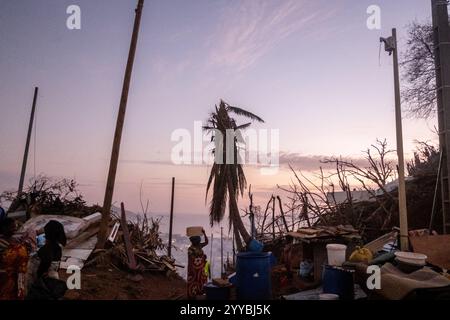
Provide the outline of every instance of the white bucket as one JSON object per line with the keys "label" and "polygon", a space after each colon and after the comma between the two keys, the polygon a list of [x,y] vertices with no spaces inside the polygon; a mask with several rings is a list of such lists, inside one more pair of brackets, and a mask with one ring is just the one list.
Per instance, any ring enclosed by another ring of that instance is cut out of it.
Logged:
{"label": "white bucket", "polygon": [[336,244],[329,244],[325,247],[327,248],[328,258],[328,265],[333,266],[342,266],[342,265],[346,260],[346,251],[347,247],[346,245]]}

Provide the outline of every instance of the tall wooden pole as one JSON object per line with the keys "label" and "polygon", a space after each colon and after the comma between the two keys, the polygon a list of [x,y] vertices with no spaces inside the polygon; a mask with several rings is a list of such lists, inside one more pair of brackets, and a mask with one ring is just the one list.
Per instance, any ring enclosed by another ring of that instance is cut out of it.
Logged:
{"label": "tall wooden pole", "polygon": [[[28,131],[27,136],[25,148],[22,164],[21,172],[18,190],[18,196],[22,195],[23,189],[24,179],[25,177],[28,157],[30,141],[33,128],[33,124],[35,116],[35,112],[39,88],[35,87],[31,113],[29,121]],[[28,211],[27,214],[27,218],[29,218],[28,215]]]}
{"label": "tall wooden pole", "polygon": [[139,0],[135,13],[135,18],[133,32],[130,46],[128,59],[124,78],[122,92],[119,109],[114,137],[107,182],[103,206],[102,219],[99,233],[98,248],[103,248],[106,241],[108,226],[113,195],[116,175],[119,156],[121,139],[127,104],[129,88],[136,50],[137,43],[144,0]]}
{"label": "tall wooden pole", "polygon": [[169,257],[171,257],[172,245],[173,224],[173,219],[174,201],[174,193],[175,181],[175,177],[173,177],[172,180],[171,203],[170,216],[169,235],[168,254]]}
{"label": "tall wooden pole", "polygon": [[401,251],[409,251],[408,230],[408,225],[407,212],[406,197],[405,174],[405,169],[403,145],[402,121],[401,110],[400,82],[399,77],[398,54],[397,35],[395,27],[392,31],[392,37],[394,45],[393,52],[394,83],[395,89],[395,106],[396,128],[397,147],[398,163],[399,185],[398,191],[399,203],[400,238]]}

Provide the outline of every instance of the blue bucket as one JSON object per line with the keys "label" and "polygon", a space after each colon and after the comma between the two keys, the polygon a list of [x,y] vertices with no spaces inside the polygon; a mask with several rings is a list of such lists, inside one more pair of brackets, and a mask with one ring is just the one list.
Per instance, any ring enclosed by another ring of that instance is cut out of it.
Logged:
{"label": "blue bucket", "polygon": [[346,270],[342,268],[326,265],[325,264],[323,271],[322,279],[323,285],[323,293],[330,294],[335,294],[339,296],[341,300],[354,300],[354,270]]}
{"label": "blue bucket", "polygon": [[271,279],[272,255],[271,253],[262,253],[246,252],[244,253],[238,253],[236,267],[236,280],[237,296],[239,300],[267,300],[271,299],[272,295]]}
{"label": "blue bucket", "polygon": [[217,286],[212,283],[208,283],[204,286],[204,290],[206,295],[206,299],[208,300],[225,301],[230,299],[230,287],[221,287]]}

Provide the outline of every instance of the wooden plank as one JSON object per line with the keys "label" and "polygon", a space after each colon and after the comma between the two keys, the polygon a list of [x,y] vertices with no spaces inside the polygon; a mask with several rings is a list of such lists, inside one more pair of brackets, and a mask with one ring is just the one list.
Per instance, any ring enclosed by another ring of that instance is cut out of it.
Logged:
{"label": "wooden plank", "polygon": [[137,266],[132,246],[128,228],[126,220],[126,215],[124,205],[125,204],[121,203],[121,223],[123,234],[128,260],[129,268],[132,270],[136,270]]}
{"label": "wooden plank", "polygon": [[74,249],[78,248],[78,246],[87,240],[95,235],[99,232],[99,227],[93,227],[80,234],[79,236],[69,241],[65,248],[68,249]]}
{"label": "wooden plank", "polygon": [[433,236],[410,237],[410,241],[414,252],[424,254],[428,256],[427,262],[435,266],[448,270],[450,269],[450,235],[435,235]]}

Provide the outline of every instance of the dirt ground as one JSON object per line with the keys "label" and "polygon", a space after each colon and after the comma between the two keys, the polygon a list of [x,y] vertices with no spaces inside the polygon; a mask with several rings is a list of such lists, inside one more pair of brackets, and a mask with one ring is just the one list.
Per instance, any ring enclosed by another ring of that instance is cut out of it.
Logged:
{"label": "dirt ground", "polygon": [[[105,268],[94,267],[83,269],[81,275],[81,290],[68,290],[64,298],[68,300],[178,300],[186,298],[186,281],[177,275],[172,275],[168,277],[164,274],[157,274],[145,273],[140,276],[131,277],[129,273],[112,268]],[[60,275],[61,279],[66,279],[68,275],[63,272]]]}

